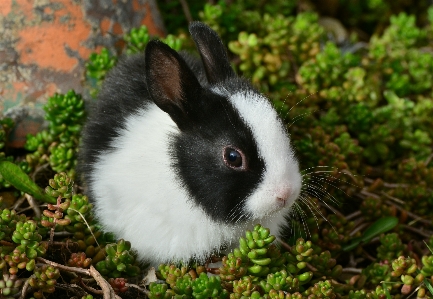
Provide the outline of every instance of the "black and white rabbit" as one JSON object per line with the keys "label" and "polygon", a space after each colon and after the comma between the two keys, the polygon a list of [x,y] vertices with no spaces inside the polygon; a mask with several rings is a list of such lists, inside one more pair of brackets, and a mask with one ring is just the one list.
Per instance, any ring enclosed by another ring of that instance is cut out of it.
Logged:
{"label": "black and white rabbit", "polygon": [[230,64],[224,46],[216,33],[203,23],[192,22],[189,29],[201,56],[201,61],[187,54],[178,53],[160,41],[150,41],[144,54],[130,57],[120,63],[109,73],[100,92],[98,102],[84,130],[81,152],[81,168],[88,191],[95,204],[96,216],[105,229],[131,242],[141,258],[155,263],[194,258],[201,260],[224,244],[235,246],[243,232],[259,222],[277,235],[301,189],[301,175],[284,125],[268,100],[243,79],[236,76]]}

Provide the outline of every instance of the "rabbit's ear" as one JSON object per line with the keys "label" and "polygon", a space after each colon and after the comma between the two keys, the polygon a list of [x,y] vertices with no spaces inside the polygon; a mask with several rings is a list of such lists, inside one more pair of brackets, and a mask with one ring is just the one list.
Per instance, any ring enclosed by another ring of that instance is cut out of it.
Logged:
{"label": "rabbit's ear", "polygon": [[180,129],[184,128],[189,125],[188,118],[188,112],[190,108],[194,106],[199,99],[198,95],[202,88],[200,84],[192,71],[178,53],[165,44],[159,41],[150,41],[147,46],[145,53],[146,75],[146,81],[151,98],[159,108],[169,114],[170,116]]}
{"label": "rabbit's ear", "polygon": [[214,84],[235,76],[235,74],[230,64],[225,47],[216,32],[214,31],[208,26],[200,22],[192,22],[189,27],[190,34],[195,42],[201,57],[205,70],[207,78],[210,84]]}

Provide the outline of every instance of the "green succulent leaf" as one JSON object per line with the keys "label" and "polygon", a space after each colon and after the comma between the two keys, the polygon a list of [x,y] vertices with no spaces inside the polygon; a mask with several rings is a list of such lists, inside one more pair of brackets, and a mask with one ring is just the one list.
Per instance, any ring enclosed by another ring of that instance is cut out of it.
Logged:
{"label": "green succulent leaf", "polygon": [[363,233],[361,241],[363,242],[367,242],[371,240],[373,238],[394,228],[398,223],[398,218],[390,216],[391,217],[384,217],[378,220],[365,230],[365,232]]}
{"label": "green succulent leaf", "polygon": [[342,247],[343,251],[350,251],[355,248],[361,243],[367,243],[373,238],[394,228],[398,223],[398,218],[390,216],[388,217],[383,217],[378,220],[365,230],[362,236],[352,239],[350,243]]}
{"label": "green succulent leaf", "polygon": [[0,161],[0,173],[3,178],[7,181],[11,183],[14,187],[21,191],[29,194],[33,196],[38,200],[49,203],[56,203],[56,199],[52,197],[45,194],[29,177],[19,166],[11,162],[3,160],[4,161]]}

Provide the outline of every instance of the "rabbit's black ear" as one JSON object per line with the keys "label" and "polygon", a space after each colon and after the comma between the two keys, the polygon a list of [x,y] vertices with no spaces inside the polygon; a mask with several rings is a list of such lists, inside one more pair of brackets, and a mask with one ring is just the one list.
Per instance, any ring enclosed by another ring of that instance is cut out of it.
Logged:
{"label": "rabbit's black ear", "polygon": [[210,84],[218,83],[228,78],[236,76],[230,64],[225,47],[216,32],[202,22],[192,22],[189,27],[190,34],[195,42],[204,65],[207,78]]}
{"label": "rabbit's black ear", "polygon": [[199,100],[198,94],[202,88],[195,75],[178,53],[162,42],[154,40],[148,43],[145,53],[146,75],[146,81],[151,98],[159,108],[169,114],[170,116],[180,129],[188,126],[188,110],[194,105],[195,101]]}

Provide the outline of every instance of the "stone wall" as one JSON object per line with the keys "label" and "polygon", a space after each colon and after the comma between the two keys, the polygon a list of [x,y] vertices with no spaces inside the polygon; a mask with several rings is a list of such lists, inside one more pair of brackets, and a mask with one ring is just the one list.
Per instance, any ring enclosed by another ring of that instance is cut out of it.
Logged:
{"label": "stone wall", "polygon": [[100,50],[102,46],[112,49],[118,47],[121,35],[134,27],[138,27],[142,24],[147,25],[151,34],[158,35],[164,35],[164,28],[155,1],[149,0],[0,0],[0,112],[25,104],[41,106],[47,98],[56,92],[63,93],[73,88],[79,94],[82,90],[81,84],[84,72],[84,63],[91,53]]}

